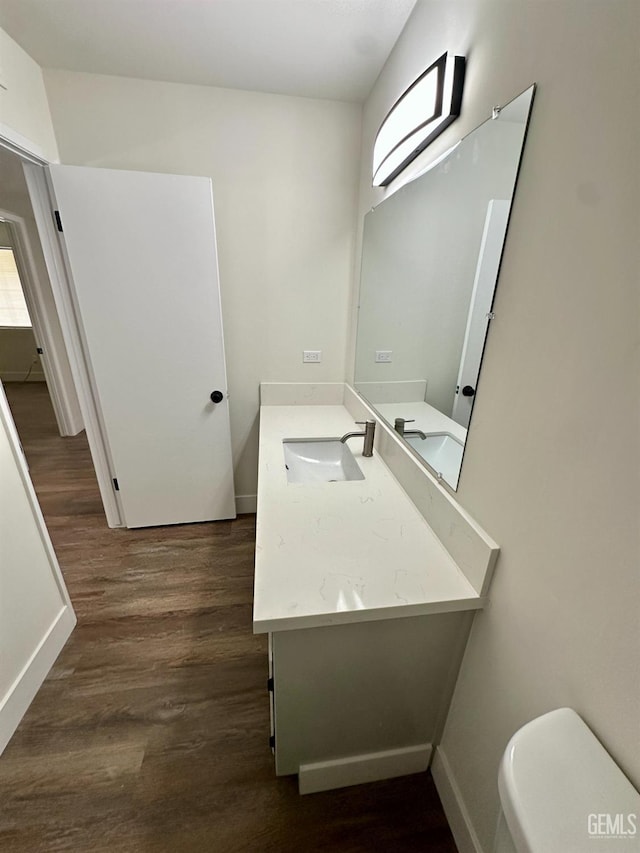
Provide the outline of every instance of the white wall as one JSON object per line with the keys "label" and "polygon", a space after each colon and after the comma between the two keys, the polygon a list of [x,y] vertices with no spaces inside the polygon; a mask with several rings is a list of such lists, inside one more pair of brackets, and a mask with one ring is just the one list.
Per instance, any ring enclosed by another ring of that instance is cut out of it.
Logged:
{"label": "white wall", "polygon": [[1,628],[0,645],[2,652],[0,667],[0,701],[7,696],[38,643],[65,604],[51,569],[49,555],[41,538],[13,451],[10,433],[0,420],[0,480],[3,485],[0,495],[2,512],[0,512],[2,553],[0,577],[4,594],[0,597]]}
{"label": "white wall", "polygon": [[48,161],[57,161],[58,152],[40,66],[14,41],[0,28],[0,68],[2,73],[0,91],[0,134],[38,154]]}
{"label": "white wall", "polygon": [[44,381],[44,376],[36,349],[36,342],[32,328],[0,328],[0,378],[3,382],[12,381],[24,381],[28,375],[29,381]]}
{"label": "white wall", "polygon": [[0,698],[0,754],[4,748],[71,632],[76,621],[30,479],[4,393],[0,383],[0,545]]}
{"label": "white wall", "polygon": [[511,734],[526,721],[552,708],[569,704],[579,712],[636,785],[640,787],[638,740],[640,613],[638,517],[639,476],[638,329],[639,120],[637,106],[639,4],[620,0],[419,2],[365,106],[360,208],[367,211],[382,193],[371,190],[368,170],[374,133],[389,106],[410,81],[446,48],[469,57],[462,117],[447,130],[437,146],[441,151],[487,116],[493,105],[503,103],[536,81],[538,87],[495,305],[498,320],[492,324],[457,499],[502,546],[488,608],[476,618],[441,745],[482,849],[489,852],[498,811],[497,772],[499,759]]}
{"label": "white wall", "polygon": [[[231,90],[47,70],[45,78],[62,163],[211,176],[213,180],[237,494],[256,494],[258,389],[259,381],[330,381],[344,377],[356,207],[361,111],[357,105]],[[322,349],[323,363],[302,365],[302,349]]]}

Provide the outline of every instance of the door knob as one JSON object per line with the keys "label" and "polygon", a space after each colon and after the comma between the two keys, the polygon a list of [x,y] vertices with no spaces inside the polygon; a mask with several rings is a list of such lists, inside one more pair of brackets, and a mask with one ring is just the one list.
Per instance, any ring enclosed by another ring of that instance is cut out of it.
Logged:
{"label": "door knob", "polygon": [[473,397],[475,394],[475,390],[471,385],[467,385],[462,388],[462,395],[466,397]]}
{"label": "door knob", "polygon": [[214,390],[210,395],[210,398],[213,403],[220,403],[224,398],[224,396],[222,392],[218,390]]}

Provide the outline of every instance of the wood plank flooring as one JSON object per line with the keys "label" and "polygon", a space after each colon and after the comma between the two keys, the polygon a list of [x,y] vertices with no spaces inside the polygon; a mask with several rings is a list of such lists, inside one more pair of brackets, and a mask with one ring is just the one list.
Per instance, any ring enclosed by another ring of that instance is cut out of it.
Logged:
{"label": "wood plank flooring", "polygon": [[128,531],[107,529],[84,434],[60,439],[44,384],[10,384],[6,389],[43,511],[78,617],[78,626],[0,760],[0,850],[6,853],[69,851],[76,853],[184,853],[248,851],[252,853],[347,853],[421,851],[452,853],[456,850],[429,773],[300,798],[295,777],[276,779],[268,743],[269,725],[266,686],[266,637],[251,634],[254,516],[244,515],[234,521]]}

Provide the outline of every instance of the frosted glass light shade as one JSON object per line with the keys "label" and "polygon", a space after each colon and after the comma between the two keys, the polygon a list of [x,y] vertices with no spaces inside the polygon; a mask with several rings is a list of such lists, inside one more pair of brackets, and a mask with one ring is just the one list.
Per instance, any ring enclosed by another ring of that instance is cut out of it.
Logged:
{"label": "frosted glass light shade", "polygon": [[462,96],[465,64],[465,58],[444,53],[407,89],[390,110],[379,129],[374,145],[373,160],[373,186],[386,186],[459,115]]}

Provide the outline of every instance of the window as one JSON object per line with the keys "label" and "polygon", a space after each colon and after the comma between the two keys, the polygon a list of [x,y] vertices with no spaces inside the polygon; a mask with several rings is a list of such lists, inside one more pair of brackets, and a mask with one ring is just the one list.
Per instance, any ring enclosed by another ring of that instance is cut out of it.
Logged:
{"label": "window", "polygon": [[0,327],[30,328],[32,325],[22,288],[12,248],[7,247],[0,247]]}

